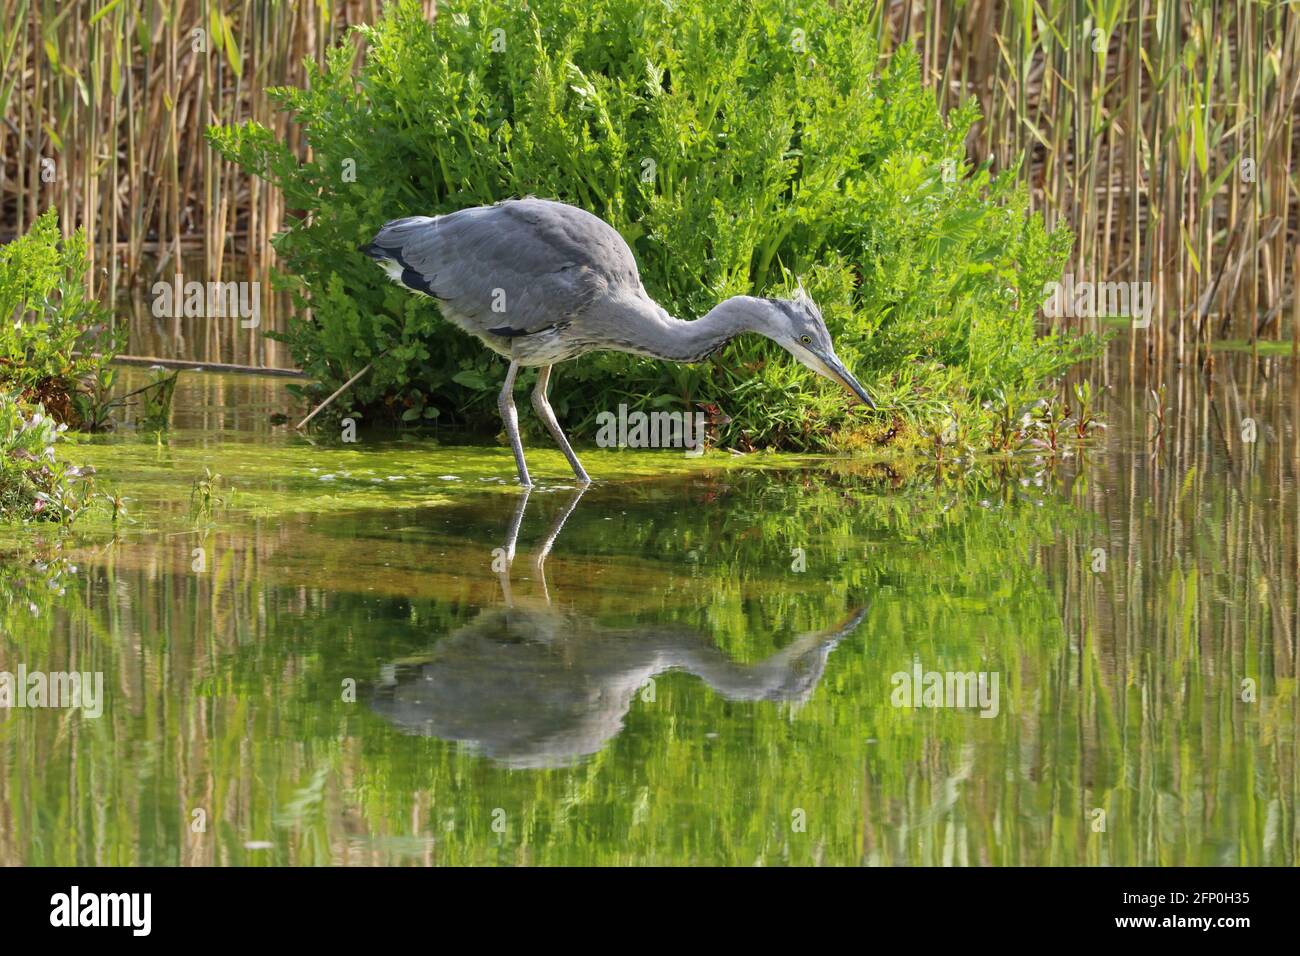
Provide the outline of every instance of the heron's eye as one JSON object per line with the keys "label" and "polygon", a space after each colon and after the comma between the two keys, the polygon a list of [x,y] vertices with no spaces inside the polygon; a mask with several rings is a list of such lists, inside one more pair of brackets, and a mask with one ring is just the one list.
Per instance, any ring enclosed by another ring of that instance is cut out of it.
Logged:
{"label": "heron's eye", "polygon": [[812,345],[812,339],[810,335],[805,334],[800,336],[800,342],[805,345]]}

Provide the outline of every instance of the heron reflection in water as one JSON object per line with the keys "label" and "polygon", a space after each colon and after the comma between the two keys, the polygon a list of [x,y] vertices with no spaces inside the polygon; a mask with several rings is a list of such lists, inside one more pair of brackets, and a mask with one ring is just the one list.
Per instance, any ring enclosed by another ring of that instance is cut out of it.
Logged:
{"label": "heron reflection in water", "polygon": [[[542,601],[516,602],[511,594],[508,570],[501,575],[505,605],[488,608],[439,641],[425,656],[386,666],[370,706],[403,732],[453,741],[510,768],[564,767],[599,751],[619,732],[635,697],[653,678],[670,671],[683,671],[699,677],[716,693],[730,700],[804,703],[819,684],[832,649],[862,623],[866,609],[855,610],[839,627],[803,634],[761,662],[746,665],[733,662],[704,634],[671,625],[607,627],[577,610],[553,608],[546,592],[543,563],[561,529],[583,495],[580,488],[554,523],[534,559],[545,597]],[[511,524],[506,552],[512,560],[527,495],[521,497]]]}

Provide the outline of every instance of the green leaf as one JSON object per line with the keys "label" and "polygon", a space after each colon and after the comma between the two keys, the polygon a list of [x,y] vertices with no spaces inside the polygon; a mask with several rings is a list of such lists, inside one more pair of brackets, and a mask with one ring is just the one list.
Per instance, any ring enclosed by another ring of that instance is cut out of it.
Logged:
{"label": "green leaf", "polygon": [[111,1],[91,16],[88,22],[88,26],[92,26],[109,13],[113,11],[121,2],[121,0],[109,0]]}
{"label": "green leaf", "polygon": [[485,390],[488,386],[488,382],[478,370],[474,369],[465,369],[452,376],[452,381],[465,387],[477,390]]}
{"label": "green leaf", "polygon": [[242,57],[239,46],[234,37],[232,27],[232,18],[226,14],[222,14],[221,23],[224,40],[224,47],[232,70],[238,78],[242,76]]}

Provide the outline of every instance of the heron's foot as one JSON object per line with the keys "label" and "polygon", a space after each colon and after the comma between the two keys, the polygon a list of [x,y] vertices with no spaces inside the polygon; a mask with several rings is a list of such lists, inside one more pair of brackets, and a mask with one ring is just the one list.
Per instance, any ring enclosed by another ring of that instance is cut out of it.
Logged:
{"label": "heron's foot", "polygon": [[564,451],[577,481],[584,488],[593,482],[581,462],[568,446],[566,440],[561,450]]}

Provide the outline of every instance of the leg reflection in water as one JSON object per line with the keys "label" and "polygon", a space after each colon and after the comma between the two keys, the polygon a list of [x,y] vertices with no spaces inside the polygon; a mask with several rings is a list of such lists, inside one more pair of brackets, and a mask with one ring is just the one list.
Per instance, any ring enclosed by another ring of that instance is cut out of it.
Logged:
{"label": "leg reflection in water", "polygon": [[[531,489],[526,485],[518,498],[509,528],[505,552],[505,566],[498,574],[506,607],[514,606],[510,582],[510,569],[515,557],[517,540]],[[549,605],[550,599],[545,576],[544,563],[565,523],[573,512],[588,486],[579,486],[574,492],[566,508],[560,512],[534,558],[534,566],[539,578],[544,599]]]}
{"label": "leg reflection in water", "polygon": [[[836,628],[802,634],[781,650],[755,665],[738,665],[719,650],[709,636],[670,625],[623,628],[606,627],[578,610],[552,608],[541,565],[582,495],[579,490],[553,524],[535,559],[546,601],[514,602],[507,571],[501,575],[505,606],[484,609],[474,619],[442,638],[424,658],[387,666],[370,706],[404,732],[455,741],[501,764],[522,769],[563,766],[600,751],[618,732],[637,692],[653,677],[677,669],[698,676],[715,692],[731,700],[803,703],[814,693],[833,648],[860,625],[867,611],[859,608]],[[506,554],[512,560],[527,497],[522,494],[511,523]]]}

